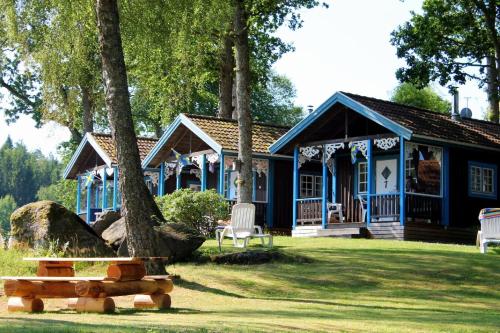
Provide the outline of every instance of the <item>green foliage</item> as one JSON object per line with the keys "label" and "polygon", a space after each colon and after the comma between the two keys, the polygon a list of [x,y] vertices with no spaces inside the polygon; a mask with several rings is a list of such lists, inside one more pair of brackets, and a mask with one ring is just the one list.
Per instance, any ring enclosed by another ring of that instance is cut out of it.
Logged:
{"label": "green foliage", "polygon": [[251,94],[251,107],[253,120],[272,124],[293,126],[303,118],[303,109],[293,104],[296,97],[296,91],[291,81],[285,76],[272,73],[269,81],[265,84],[259,83],[255,84]]}
{"label": "green foliage", "polygon": [[13,211],[17,209],[17,205],[14,199],[11,195],[7,195],[5,196],[0,198],[0,233],[4,235],[8,234],[10,231],[10,217]]}
{"label": "green foliage", "polygon": [[394,90],[391,97],[391,101],[402,104],[408,105],[425,109],[440,113],[451,113],[451,103],[443,98],[431,88],[427,87],[420,89],[410,83],[402,83]]}
{"label": "green foliage", "polygon": [[35,200],[37,191],[41,187],[49,185],[59,179],[61,167],[57,160],[52,157],[46,158],[40,151],[28,152],[25,146],[21,143],[13,145],[9,139],[0,149],[0,198],[8,194],[12,195],[16,203],[20,206]]}
{"label": "green foliage", "polygon": [[[500,23],[500,16],[495,13],[495,2],[482,0],[473,1],[467,0],[425,0],[422,9],[422,14],[413,13],[410,20],[393,31],[391,41],[397,48],[397,56],[405,59],[407,66],[399,69],[396,74],[401,81],[410,82],[420,87],[424,87],[434,80],[438,80],[441,85],[449,84],[450,89],[457,83],[462,85],[469,79],[478,80],[480,86],[486,83],[485,58],[495,54],[495,47],[500,47],[498,27]],[[479,69],[479,73],[470,70],[473,68]],[[498,81],[496,88],[498,92]]]}
{"label": "green foliage", "polygon": [[164,217],[167,222],[174,222],[183,223],[196,229],[206,236],[213,235],[218,220],[224,220],[228,218],[229,210],[228,202],[214,190],[209,190],[202,192],[196,192],[189,189],[180,189],[171,194],[156,198],[156,201]]}
{"label": "green foliage", "polygon": [[77,182],[74,180],[67,180],[61,179],[54,183],[40,188],[37,193],[37,200],[48,200],[56,202],[62,205],[71,211],[76,211],[76,200],[75,195],[77,187]]}

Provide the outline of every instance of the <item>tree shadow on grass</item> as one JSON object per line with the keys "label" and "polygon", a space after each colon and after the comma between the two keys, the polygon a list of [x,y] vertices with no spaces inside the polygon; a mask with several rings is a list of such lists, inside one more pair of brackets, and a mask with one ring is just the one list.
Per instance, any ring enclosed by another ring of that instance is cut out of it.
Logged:
{"label": "tree shadow on grass", "polygon": [[202,284],[192,281],[185,280],[181,278],[180,277],[177,281],[176,279],[176,285],[188,289],[215,294],[219,295],[224,296],[239,298],[246,298],[245,296],[238,294],[219,289],[211,287],[206,286]]}
{"label": "tree shadow on grass", "polygon": [[78,323],[73,321],[67,320],[42,319],[36,318],[12,318],[0,317],[0,332],[17,333],[26,333],[30,332],[45,333],[63,333],[86,332],[118,332],[122,333],[149,332],[197,332],[207,332],[207,330],[202,328],[182,327],[177,326],[172,328],[145,324],[140,326],[129,327],[122,325],[114,325],[102,323],[96,324]]}

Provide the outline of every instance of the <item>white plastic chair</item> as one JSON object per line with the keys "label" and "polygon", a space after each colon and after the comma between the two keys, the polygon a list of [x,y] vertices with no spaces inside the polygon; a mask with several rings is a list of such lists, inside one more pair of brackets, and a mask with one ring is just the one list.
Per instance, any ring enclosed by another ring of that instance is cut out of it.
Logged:
{"label": "white plastic chair", "polygon": [[339,223],[344,223],[343,208],[341,203],[328,203],[328,220],[330,223],[332,215],[333,216],[336,216],[338,219]]}
{"label": "white plastic chair", "polygon": [[362,195],[358,195],[358,198],[360,202],[362,211],[362,222],[364,223],[366,222],[367,210],[367,201]]}
{"label": "white plastic chair", "polygon": [[488,209],[492,212],[489,213],[484,210],[481,211],[480,215],[481,229],[478,233],[478,239],[481,253],[487,253],[488,243],[495,243],[500,244],[500,209]]}
{"label": "white plastic chair", "polygon": [[[263,246],[265,245],[264,238],[268,238],[268,246],[272,248],[272,235],[268,234],[264,234],[261,227],[255,225],[255,206],[252,204],[241,203],[239,204],[235,204],[232,209],[231,220],[231,224],[225,227],[221,230],[216,230],[216,236],[220,250],[221,248],[224,237],[232,238],[234,247],[246,248],[251,238],[260,238]],[[237,240],[243,239],[242,244]]]}

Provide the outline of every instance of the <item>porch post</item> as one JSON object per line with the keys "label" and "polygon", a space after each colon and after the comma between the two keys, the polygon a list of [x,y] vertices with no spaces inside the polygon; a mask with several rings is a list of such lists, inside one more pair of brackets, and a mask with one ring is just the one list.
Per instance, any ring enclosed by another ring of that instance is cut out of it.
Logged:
{"label": "porch post", "polygon": [[449,225],[450,217],[450,202],[449,197],[450,187],[450,183],[449,179],[450,179],[449,173],[450,169],[449,156],[449,147],[443,147],[442,162],[442,181],[441,183],[442,189],[441,193],[442,197],[442,206],[441,210],[442,218],[442,225],[447,226]]}
{"label": "porch post", "polygon": [[[327,224],[327,197],[328,183],[327,176],[328,172],[327,165],[325,159],[325,155],[323,152],[322,163],[322,228],[326,230]],[[323,151],[324,153],[324,148]]]}
{"label": "porch post", "polygon": [[332,202],[336,203],[337,202],[336,193],[336,185],[337,181],[336,177],[337,171],[337,159],[335,158],[333,158],[332,173]]}
{"label": "porch post", "polygon": [[206,191],[207,187],[207,169],[206,160],[206,156],[207,155],[203,154],[201,160],[202,165],[201,170],[201,191]]}
{"label": "porch post", "polygon": [[88,225],[90,223],[91,205],[92,184],[92,182],[91,181],[87,186],[87,195],[86,202],[87,200],[86,215],[86,221]]}
{"label": "porch post", "polygon": [[293,229],[295,229],[297,224],[297,203],[299,191],[299,172],[298,168],[299,154],[299,149],[297,145],[294,149],[294,154],[293,175],[293,188],[292,217],[292,221]]}
{"label": "porch post", "polygon": [[182,170],[181,168],[177,174],[176,172],[176,190],[182,189],[181,188],[181,176]]}
{"label": "porch post", "polygon": [[165,178],[164,180],[165,174],[165,164],[163,161],[160,165],[160,168],[158,180],[158,196],[163,196],[164,194],[164,186]]}
{"label": "porch post", "polygon": [[77,185],[76,202],[76,213],[78,216],[80,212],[81,202],[80,204],[81,198],[81,185],[80,176],[77,176]]}
{"label": "porch post", "polygon": [[372,140],[370,139],[368,140],[367,141],[367,166],[368,172],[367,187],[367,207],[366,220],[367,226],[369,226],[371,221],[371,198],[373,190],[372,188],[373,174],[372,152]]}
{"label": "porch post", "polygon": [[107,207],[107,175],[106,171],[107,169],[108,168],[104,167],[103,171],[102,184],[103,182],[102,191],[102,208],[104,211]]}
{"label": "porch post", "polygon": [[116,167],[114,167],[113,177],[113,210],[116,211],[117,211],[117,205],[118,183],[118,168]]}
{"label": "porch post", "polygon": [[219,156],[219,161],[220,159],[219,166],[219,174],[218,191],[220,195],[224,196],[224,177],[225,171],[224,158],[224,154],[222,151]]}
{"label": "porch post", "polygon": [[273,227],[273,219],[274,215],[273,212],[274,206],[273,208],[274,202],[274,181],[275,181],[274,177],[274,173],[275,161],[270,159],[269,162],[269,167],[267,181],[267,189],[268,187],[267,196],[267,205],[266,218],[268,227],[271,228]]}
{"label": "porch post", "polygon": [[405,198],[406,184],[406,167],[405,144],[405,140],[403,136],[400,136],[400,156],[399,161],[400,159],[399,170],[399,187],[400,195],[399,199],[400,203],[400,225],[403,226],[405,225],[406,215],[406,202]]}

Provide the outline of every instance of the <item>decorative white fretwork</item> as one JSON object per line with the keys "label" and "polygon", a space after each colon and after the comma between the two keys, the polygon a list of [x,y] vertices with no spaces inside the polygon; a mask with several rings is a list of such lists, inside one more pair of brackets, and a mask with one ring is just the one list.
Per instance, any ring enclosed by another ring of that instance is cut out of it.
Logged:
{"label": "decorative white fretwork", "polygon": [[200,180],[201,180],[201,170],[199,169],[193,168],[195,169],[191,169],[190,172],[190,174],[192,174]]}
{"label": "decorative white fretwork", "polygon": [[387,150],[396,146],[396,145],[399,141],[399,137],[388,137],[390,138],[386,138],[374,139],[374,144],[379,148],[385,150]]}
{"label": "decorative white fretwork", "polygon": [[192,156],[191,160],[197,167],[201,169],[202,167],[202,161],[203,155],[194,155],[196,156]]}
{"label": "decorative white fretwork", "polygon": [[261,177],[263,173],[267,178],[269,166],[268,161],[269,160],[261,159],[253,159],[252,162],[252,167],[253,171],[257,172],[260,178]]}
{"label": "decorative white fretwork", "polygon": [[213,164],[216,163],[219,159],[219,154],[217,153],[210,153],[212,154],[208,154],[206,155],[206,159],[209,163]]}
{"label": "decorative white fretwork", "polygon": [[311,146],[307,147],[301,147],[299,148],[300,154],[304,156],[309,160],[310,160],[315,156],[319,154],[321,146]]}
{"label": "decorative white fretwork", "polygon": [[165,180],[166,180],[171,176],[173,175],[177,168],[177,163],[173,162],[169,163],[166,163],[165,166]]}
{"label": "decorative white fretwork", "polygon": [[353,141],[349,143],[349,148],[351,148],[354,146],[356,146],[361,152],[364,157],[367,158],[368,141],[364,140],[366,141]]}
{"label": "decorative white fretwork", "polygon": [[309,160],[304,156],[300,154],[298,160],[298,169],[300,169],[303,164]]}
{"label": "decorative white fretwork", "polygon": [[145,177],[149,177],[151,181],[152,184],[156,186],[157,184],[158,186],[159,178],[159,173],[155,171],[145,171],[144,174]]}
{"label": "decorative white fretwork", "polygon": [[345,147],[345,143],[341,142],[342,143],[338,143],[326,144],[324,148],[324,159],[328,161],[336,151],[340,149]]}

